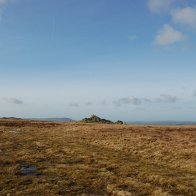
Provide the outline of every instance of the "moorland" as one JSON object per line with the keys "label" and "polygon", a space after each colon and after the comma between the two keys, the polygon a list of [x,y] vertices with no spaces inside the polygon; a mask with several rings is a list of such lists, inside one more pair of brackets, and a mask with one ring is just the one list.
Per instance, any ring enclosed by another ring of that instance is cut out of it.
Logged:
{"label": "moorland", "polygon": [[28,121],[29,120],[1,119],[0,125],[0,195],[4,196],[21,195],[109,195],[154,195],[158,196],[169,195],[196,195],[196,126],[166,126],[110,124],[103,124],[76,122],[61,123]]}

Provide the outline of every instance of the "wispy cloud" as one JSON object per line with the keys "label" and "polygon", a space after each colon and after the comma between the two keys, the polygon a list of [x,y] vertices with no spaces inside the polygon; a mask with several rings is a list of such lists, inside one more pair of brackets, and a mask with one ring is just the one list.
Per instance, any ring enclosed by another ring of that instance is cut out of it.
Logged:
{"label": "wispy cloud", "polygon": [[189,110],[196,110],[196,107],[192,106],[193,107],[188,107]]}
{"label": "wispy cloud", "polygon": [[84,104],[87,106],[92,106],[93,104],[93,103],[89,101]]}
{"label": "wispy cloud", "polygon": [[0,0],[0,6],[2,6],[6,4],[9,0]]}
{"label": "wispy cloud", "polygon": [[146,111],[146,108],[142,107],[137,107],[133,109],[136,111]]}
{"label": "wispy cloud", "polygon": [[25,103],[21,100],[16,98],[9,98],[6,97],[2,98],[5,102],[13,104],[20,105],[24,104]]}
{"label": "wispy cloud", "polygon": [[172,6],[173,0],[148,0],[148,6],[149,10],[153,13],[157,13],[156,14],[161,12],[164,11],[170,10],[171,6]]}
{"label": "wispy cloud", "polygon": [[178,97],[172,95],[166,94],[161,94],[159,98],[155,99],[158,101],[156,102],[165,103],[174,103],[178,101]]}
{"label": "wispy cloud", "polygon": [[174,10],[171,14],[172,16],[172,20],[176,23],[192,27],[196,28],[196,8],[190,7],[187,7],[183,8]]}
{"label": "wispy cloud", "polygon": [[[138,105],[136,106],[147,103],[153,104],[156,103],[174,103],[178,101],[180,99],[176,96],[167,94],[161,94],[158,98],[154,97],[156,98],[145,98],[131,97],[127,97],[121,98],[117,100],[113,101],[113,102],[115,106],[132,105]],[[141,107],[137,107],[140,108],[141,110]]]}
{"label": "wispy cloud", "polygon": [[176,30],[171,26],[167,24],[166,23],[163,27],[158,33],[155,38],[154,42],[158,45],[166,45],[164,46],[174,44],[178,42],[183,42],[181,41],[185,40],[186,36],[182,33]]}
{"label": "wispy cloud", "polygon": [[101,103],[101,105],[106,105],[107,103],[107,101],[106,100],[102,100]]}
{"label": "wispy cloud", "polygon": [[153,101],[151,99],[147,98],[142,98],[141,100],[146,103],[151,103]]}
{"label": "wispy cloud", "polygon": [[4,11],[3,7],[4,8],[6,4],[10,2],[12,0],[0,0],[0,23],[2,20],[2,16]]}
{"label": "wispy cloud", "polygon": [[177,106],[170,108],[174,110],[180,110],[184,108]]}
{"label": "wispy cloud", "polygon": [[124,97],[126,98],[121,98],[115,101],[114,100],[114,104],[117,106],[128,105],[141,105],[142,103],[142,102],[139,98],[133,97]]}
{"label": "wispy cloud", "polygon": [[138,38],[138,36],[136,35],[130,35],[129,37],[128,35],[128,40],[132,42],[133,41],[137,40]]}
{"label": "wispy cloud", "polygon": [[71,103],[68,105],[71,107],[79,107],[80,106],[79,103],[75,102]]}

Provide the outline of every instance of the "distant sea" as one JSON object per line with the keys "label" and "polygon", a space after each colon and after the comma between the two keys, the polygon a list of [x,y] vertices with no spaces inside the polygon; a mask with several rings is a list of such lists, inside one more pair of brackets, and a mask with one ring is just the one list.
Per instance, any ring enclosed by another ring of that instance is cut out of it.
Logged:
{"label": "distant sea", "polygon": [[132,122],[127,122],[127,124],[134,124],[149,125],[196,125],[196,121],[134,121]]}

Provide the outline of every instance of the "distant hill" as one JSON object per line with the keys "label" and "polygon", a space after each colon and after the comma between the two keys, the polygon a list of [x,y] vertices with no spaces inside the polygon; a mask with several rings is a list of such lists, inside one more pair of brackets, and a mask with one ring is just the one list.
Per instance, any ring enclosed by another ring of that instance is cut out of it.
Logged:
{"label": "distant hill", "polygon": [[0,118],[0,119],[5,120],[22,120],[22,118],[10,117],[4,117]]}
{"label": "distant hill", "polygon": [[9,117],[3,117],[1,118],[0,119],[1,120],[29,120],[40,121],[55,122],[73,122],[75,121],[69,118],[23,118]]}
{"label": "distant hill", "polygon": [[44,121],[53,122],[73,122],[75,121],[69,118],[32,118],[28,120]]}
{"label": "distant hill", "polygon": [[102,124],[100,123],[105,124],[123,124],[123,122],[122,121],[118,121],[115,123],[109,120],[103,119],[95,115],[93,115],[89,118],[85,118],[80,121],[80,122],[87,123],[98,123]]}

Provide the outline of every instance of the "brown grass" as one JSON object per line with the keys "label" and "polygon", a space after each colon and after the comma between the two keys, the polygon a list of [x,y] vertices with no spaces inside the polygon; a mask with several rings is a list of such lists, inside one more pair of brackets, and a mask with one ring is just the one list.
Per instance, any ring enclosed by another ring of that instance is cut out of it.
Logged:
{"label": "brown grass", "polygon": [[[0,195],[4,196],[19,195],[117,195],[152,195],[156,196],[171,195],[196,195],[196,127],[192,126],[140,126],[118,125],[91,124],[73,123],[47,123],[24,121],[13,121],[5,120],[0,122]],[[28,175],[22,174],[22,168],[36,166],[36,170]]]}

